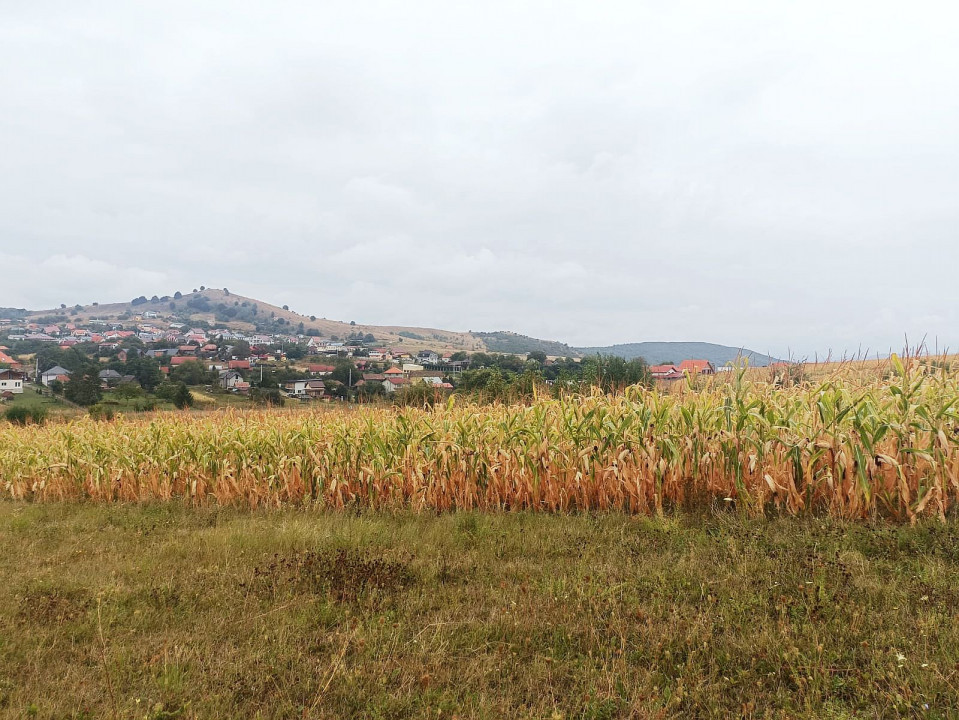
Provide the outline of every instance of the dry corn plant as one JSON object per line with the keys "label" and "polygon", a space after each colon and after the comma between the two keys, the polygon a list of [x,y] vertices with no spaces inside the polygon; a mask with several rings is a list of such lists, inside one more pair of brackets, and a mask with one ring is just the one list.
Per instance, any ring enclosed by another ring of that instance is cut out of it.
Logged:
{"label": "dry corn plant", "polygon": [[826,513],[844,518],[885,517],[904,521],[931,514],[944,518],[959,497],[959,374],[894,357],[882,371],[834,373],[816,381],[779,388],[764,375],[741,369],[719,380],[667,393],[635,387],[615,398],[598,394],[538,400],[524,406],[459,404],[453,400],[434,409],[382,408],[313,413],[242,411],[194,416],[174,413],[102,423],[89,419],[32,427],[0,426],[0,492],[12,499],[39,501],[59,500],[136,501],[178,499],[259,507],[296,504],[324,507],[511,510],[659,512],[666,508],[721,503],[751,512]]}

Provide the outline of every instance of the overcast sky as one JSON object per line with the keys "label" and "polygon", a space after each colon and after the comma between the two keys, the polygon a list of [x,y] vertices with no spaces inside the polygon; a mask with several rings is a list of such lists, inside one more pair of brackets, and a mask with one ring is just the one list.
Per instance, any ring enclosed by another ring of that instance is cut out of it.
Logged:
{"label": "overcast sky", "polygon": [[506,329],[580,345],[651,340],[703,340],[798,356],[833,351],[900,348],[905,334],[959,350],[959,13],[953,3],[831,2],[400,2],[61,2],[0,0],[0,306],[39,308],[217,287],[332,319],[478,330]]}

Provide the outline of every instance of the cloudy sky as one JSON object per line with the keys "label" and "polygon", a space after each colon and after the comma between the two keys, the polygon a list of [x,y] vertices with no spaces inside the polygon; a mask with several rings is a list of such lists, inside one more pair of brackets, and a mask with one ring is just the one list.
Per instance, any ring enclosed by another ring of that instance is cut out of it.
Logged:
{"label": "cloudy sky", "polygon": [[861,348],[884,351],[921,338],[959,350],[959,42],[959,12],[952,3],[830,2],[382,2],[58,2],[0,2],[0,305],[36,308],[186,291],[203,283],[333,319],[471,330],[507,329],[580,345],[649,340],[704,340],[799,356]]}

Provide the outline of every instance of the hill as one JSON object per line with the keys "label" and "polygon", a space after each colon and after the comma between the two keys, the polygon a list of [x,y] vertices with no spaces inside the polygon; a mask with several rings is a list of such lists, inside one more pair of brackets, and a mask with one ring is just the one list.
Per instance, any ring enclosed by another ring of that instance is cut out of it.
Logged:
{"label": "hill", "polygon": [[578,353],[568,345],[557,341],[543,340],[507,331],[497,331],[493,332],[473,332],[472,335],[482,341],[490,352],[520,354],[537,351],[545,352],[547,356],[566,357],[577,357]]}
{"label": "hill", "polygon": [[87,321],[93,318],[109,321],[127,322],[154,312],[160,320],[197,324],[205,322],[239,331],[287,334],[308,334],[331,340],[344,340],[359,336],[372,336],[378,344],[415,351],[426,349],[435,350],[521,354],[537,351],[556,357],[579,357],[597,353],[622,356],[627,359],[643,357],[652,364],[689,359],[707,359],[719,367],[743,355],[756,367],[765,366],[776,359],[751,350],[702,342],[652,342],[621,344],[604,347],[572,347],[563,342],[540,339],[508,331],[464,332],[409,326],[387,326],[341,321],[301,313],[286,306],[282,307],[233,293],[226,289],[202,288],[189,293],[137,298],[125,303],[79,305],[41,311],[7,308],[0,317],[27,318],[34,321],[65,322]]}
{"label": "hill", "polygon": [[621,356],[628,360],[633,358],[642,357],[652,364],[671,362],[678,363],[687,359],[706,359],[718,367],[733,361],[740,357],[747,358],[752,367],[765,367],[777,359],[748,349],[701,342],[644,342],[640,343],[620,344],[604,347],[573,348],[579,355],[599,354]]}
{"label": "hill", "polygon": [[426,349],[474,352],[487,350],[482,341],[469,333],[429,328],[398,326],[382,326],[334,320],[300,313],[286,306],[282,307],[233,293],[226,289],[203,288],[198,291],[151,298],[141,297],[126,303],[92,304],[23,313],[29,319],[67,322],[86,321],[95,318],[104,320],[129,321],[148,313],[157,313],[158,319],[191,323],[205,322],[244,332],[289,333],[308,333],[322,338],[343,340],[356,335],[372,335],[378,343],[414,350]]}

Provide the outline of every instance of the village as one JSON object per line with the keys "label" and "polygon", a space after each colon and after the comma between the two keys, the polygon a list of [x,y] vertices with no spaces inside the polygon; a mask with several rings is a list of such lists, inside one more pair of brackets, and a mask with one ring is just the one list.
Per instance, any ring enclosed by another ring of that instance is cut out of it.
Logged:
{"label": "village", "polygon": [[[42,367],[39,362],[24,362],[12,353],[11,346],[28,348],[36,358],[36,350],[48,346],[66,350],[75,349],[104,363],[125,364],[134,357],[154,358],[162,374],[168,377],[180,367],[192,363],[215,375],[218,388],[242,395],[248,394],[258,378],[263,380],[263,369],[287,365],[302,372],[302,377],[286,378],[281,387],[284,397],[300,400],[330,398],[325,381],[336,369],[335,362],[350,361],[347,385],[357,389],[375,383],[387,395],[417,382],[442,390],[454,389],[447,379],[470,367],[466,354],[427,350],[416,351],[372,346],[365,342],[351,342],[290,334],[243,333],[223,327],[192,327],[180,322],[159,320],[155,312],[132,317],[132,323],[92,319],[84,323],[74,322],[44,324],[0,318],[0,356],[0,398],[22,393],[29,382],[52,388],[69,381],[73,371],[61,366]],[[136,377],[113,368],[98,372],[104,389],[136,381]]]}
{"label": "village", "polygon": [[[453,392],[459,377],[472,366],[471,356],[460,350],[408,350],[398,345],[380,346],[375,337],[323,338],[304,334],[243,332],[224,326],[187,323],[149,311],[122,320],[102,318],[61,322],[29,322],[12,318],[0,318],[0,401],[12,399],[31,384],[60,393],[76,371],[59,363],[50,348],[65,352],[74,351],[105,367],[96,374],[103,392],[125,386],[153,385],[128,369],[144,358],[153,358],[161,380],[187,380],[187,384],[246,398],[257,388],[272,388],[273,397],[296,401],[334,400],[359,395],[365,398],[388,397],[418,385],[428,387],[436,393]],[[685,360],[677,364],[650,366],[651,380],[664,386],[691,375],[712,375],[718,370],[707,360]],[[541,357],[544,368],[557,363],[576,363],[580,360]],[[514,356],[514,371],[537,353]],[[547,377],[546,383],[551,385],[555,378]]]}

